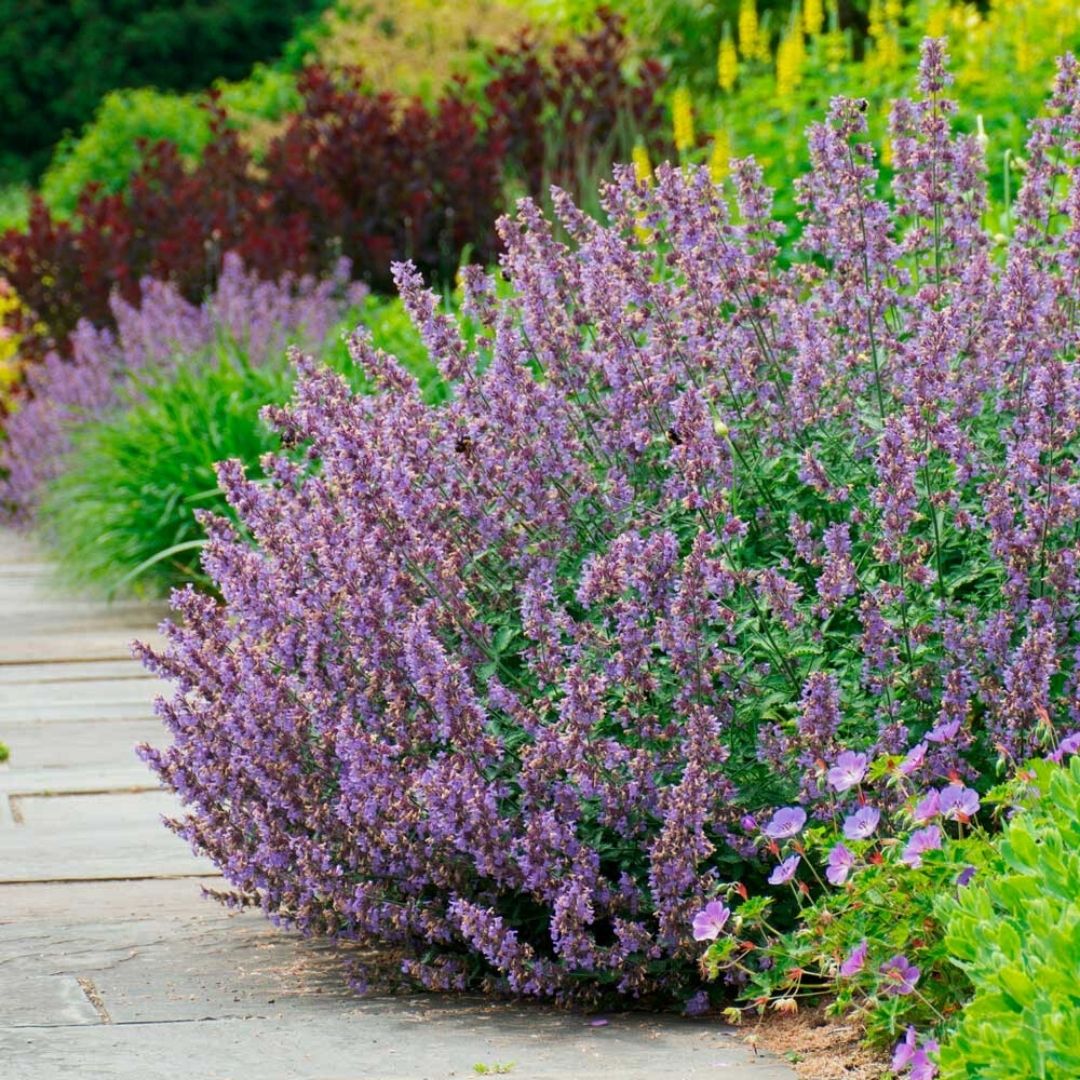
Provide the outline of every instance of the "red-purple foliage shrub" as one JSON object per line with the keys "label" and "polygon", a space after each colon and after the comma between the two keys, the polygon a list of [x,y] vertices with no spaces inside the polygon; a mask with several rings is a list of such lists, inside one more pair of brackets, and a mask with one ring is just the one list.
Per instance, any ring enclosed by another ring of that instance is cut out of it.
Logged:
{"label": "red-purple foliage shrub", "polygon": [[66,351],[69,337],[81,318],[97,325],[112,325],[110,299],[114,292],[130,303],[138,302],[140,281],[147,277],[172,282],[189,301],[200,301],[219,276],[224,251],[234,250],[252,270],[267,278],[319,269],[309,260],[308,226],[300,215],[267,215],[267,195],[252,175],[249,156],[214,98],[207,105],[211,112],[214,138],[196,169],[186,169],[175,146],[163,140],[149,148],[125,195],[103,195],[94,184],[86,187],[72,221],[56,220],[39,198],[33,203],[27,232],[8,231],[0,240],[0,266],[31,314],[22,314],[25,348],[33,355],[56,347]]}
{"label": "red-purple foliage shrub", "polygon": [[507,161],[517,170],[532,196],[543,195],[551,183],[580,195],[581,179],[595,180],[598,173],[609,174],[611,161],[628,159],[636,137],[659,149],[667,147],[663,111],[656,96],[664,77],[664,65],[652,59],[641,63],[632,79],[625,74],[628,51],[622,16],[602,8],[597,29],[572,42],[557,45],[547,63],[534,39],[525,35],[516,46],[499,48],[491,58],[496,74],[484,91],[492,114],[491,125],[505,140]]}
{"label": "red-purple foliage shrub", "polygon": [[430,274],[443,279],[453,275],[467,246],[479,260],[489,260],[495,253],[494,225],[500,206],[503,136],[481,128],[475,106],[464,99],[459,83],[430,110],[418,100],[365,92],[361,70],[353,68],[335,74],[320,66],[307,69],[299,81],[306,105],[271,148],[266,161],[268,209],[273,221],[299,216],[309,227],[307,258],[318,264],[341,253],[350,258],[360,276],[379,287],[391,288],[390,262],[407,255]]}

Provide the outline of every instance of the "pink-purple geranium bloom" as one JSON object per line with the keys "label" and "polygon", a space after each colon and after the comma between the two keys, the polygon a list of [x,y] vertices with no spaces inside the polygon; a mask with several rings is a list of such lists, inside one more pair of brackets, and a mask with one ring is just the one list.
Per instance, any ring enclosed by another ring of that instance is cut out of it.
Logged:
{"label": "pink-purple geranium bloom", "polygon": [[932,790],[917,803],[912,812],[913,819],[916,823],[921,824],[931,821],[941,813],[939,794],[936,790]]}
{"label": "pink-purple geranium bloom", "polygon": [[938,801],[940,812],[946,819],[963,821],[971,818],[979,811],[980,801],[978,794],[973,790],[958,784],[952,784],[942,789],[939,794]]}
{"label": "pink-purple geranium bloom", "polygon": [[895,1048],[890,1066],[894,1073],[899,1074],[908,1069],[910,1080],[932,1080],[937,1074],[937,1068],[929,1058],[929,1054],[938,1051],[939,1045],[935,1039],[926,1039],[921,1046],[918,1045],[916,1029],[912,1026],[908,1026],[904,1039]]}
{"label": "pink-purple geranium bloom", "polygon": [[793,855],[779,863],[773,870],[768,880],[770,884],[775,885],[783,884],[791,880],[794,877],[801,860],[799,855]]}
{"label": "pink-purple geranium bloom", "polygon": [[731,912],[721,901],[715,900],[706,904],[705,908],[698,912],[694,917],[692,923],[693,938],[698,941],[706,941],[715,940],[724,929],[730,917]]}
{"label": "pink-purple geranium bloom", "polygon": [[902,775],[910,775],[919,769],[925,760],[927,752],[927,746],[925,742],[920,742],[908,752],[898,767]]}
{"label": "pink-purple geranium bloom", "polygon": [[901,861],[907,865],[914,868],[921,866],[923,855],[932,850],[940,849],[942,841],[941,829],[936,825],[932,825],[915,831],[908,840],[901,857]]}
{"label": "pink-purple geranium bloom", "polygon": [[855,858],[852,852],[842,843],[837,843],[830,851],[827,859],[826,872],[826,878],[832,884],[838,886],[845,882],[855,864]]}
{"label": "pink-purple geranium bloom", "polygon": [[868,956],[869,948],[868,941],[863,938],[849,953],[840,966],[839,972],[842,977],[849,978],[859,973],[864,967]]}
{"label": "pink-purple geranium bloom", "polygon": [[790,838],[798,834],[806,823],[807,813],[801,807],[786,807],[777,810],[762,830],[765,835],[775,840]]}
{"label": "pink-purple geranium bloom", "polygon": [[883,980],[883,987],[882,992],[887,995],[907,995],[912,993],[920,977],[920,969],[909,961],[903,954],[898,954],[882,964],[879,970]]}
{"label": "pink-purple geranium bloom", "polygon": [[868,763],[868,758],[866,754],[845,751],[838,756],[833,767],[828,770],[828,781],[830,785],[836,792],[841,793],[845,792],[861,783],[866,774]]}
{"label": "pink-purple geranium bloom", "polygon": [[843,825],[844,836],[850,840],[861,840],[870,837],[877,829],[880,819],[880,812],[876,807],[864,806],[846,818]]}

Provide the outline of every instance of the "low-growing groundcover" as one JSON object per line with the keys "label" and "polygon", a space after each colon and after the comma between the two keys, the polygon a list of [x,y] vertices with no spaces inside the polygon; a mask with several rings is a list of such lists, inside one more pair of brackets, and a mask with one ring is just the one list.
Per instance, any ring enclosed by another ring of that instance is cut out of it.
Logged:
{"label": "low-growing groundcover", "polygon": [[[927,42],[917,101],[894,105],[892,198],[878,198],[863,103],[839,98],[809,134],[813,170],[796,183],[802,218],[794,264],[779,259],[771,195],[752,159],[734,164],[729,200],[702,169],[661,167],[647,184],[625,168],[605,191],[606,225],[553,197],[565,244],[531,201],[501,226],[508,291],[477,269],[464,274],[468,341],[407,264],[396,268],[400,292],[453,395],[431,405],[401,365],[357,340],[353,353],[380,392],[356,396],[338,376],[304,360],[292,407],[270,412],[289,450],[264,462],[266,480],[247,479],[235,461],[218,472],[240,527],[214,518],[203,564],[221,599],[181,591],[163,651],[140,650],[179,690],[159,707],[174,742],[144,756],[189,807],[173,827],[219,865],[243,901],[304,930],[400,947],[404,971],[428,988],[482,986],[588,1004],[615,994],[702,1006],[693,918],[731,880],[753,897],[801,870],[759,858],[762,830],[777,844],[811,821],[843,820],[852,844],[870,838],[907,800],[898,775],[923,788],[954,788],[963,814],[994,782],[1076,725],[1079,486],[1075,474],[1080,395],[1074,368],[1080,192],[1074,159],[1080,123],[1077,64],[1064,58],[1047,118],[1034,125],[1013,240],[1000,252],[983,226],[985,168],[978,139],[950,133],[943,43]],[[830,770],[857,773],[860,754],[882,764],[850,784],[829,784]],[[801,892],[773,912],[780,928],[793,925]]]}

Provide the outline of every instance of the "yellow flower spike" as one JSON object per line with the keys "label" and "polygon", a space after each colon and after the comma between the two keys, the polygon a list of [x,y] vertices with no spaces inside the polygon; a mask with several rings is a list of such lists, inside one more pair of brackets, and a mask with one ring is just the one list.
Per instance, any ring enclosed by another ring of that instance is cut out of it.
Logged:
{"label": "yellow flower spike", "polygon": [[718,83],[722,90],[729,93],[734,89],[738,76],[738,55],[736,47],[731,35],[729,24],[725,22],[722,37],[718,51],[717,66]]}
{"label": "yellow flower spike", "polygon": [[759,58],[761,45],[759,40],[760,30],[756,4],[756,0],[741,0],[738,18],[738,51],[743,59],[750,60]]}
{"label": "yellow flower spike", "polygon": [[867,32],[869,37],[875,41],[879,39],[883,36],[885,29],[885,20],[884,11],[881,0],[871,0],[868,12],[868,21]]}
{"label": "yellow flower spike", "polygon": [[807,34],[812,37],[820,34],[825,24],[825,13],[823,0],[804,0],[803,23]]}
{"label": "yellow flower spike", "polygon": [[641,183],[646,183],[652,178],[652,168],[647,148],[644,144],[638,143],[632,149],[632,162],[636,179]]}
{"label": "yellow flower spike", "polygon": [[672,100],[673,134],[673,139],[677,152],[683,153],[694,148],[696,141],[694,123],[692,98],[689,91],[685,87],[681,87],[676,90]]}
{"label": "yellow flower spike", "polygon": [[789,103],[795,90],[802,80],[805,57],[805,45],[800,20],[794,17],[792,23],[782,39],[777,51],[776,68],[777,96],[782,104]]}
{"label": "yellow flower spike", "polygon": [[946,35],[949,21],[949,11],[946,4],[936,4],[929,12],[926,25],[926,35],[932,37],[942,37]]}
{"label": "yellow flower spike", "polygon": [[725,129],[721,128],[714,133],[709,161],[709,174],[714,184],[719,184],[727,177],[730,171],[731,147],[729,132]]}

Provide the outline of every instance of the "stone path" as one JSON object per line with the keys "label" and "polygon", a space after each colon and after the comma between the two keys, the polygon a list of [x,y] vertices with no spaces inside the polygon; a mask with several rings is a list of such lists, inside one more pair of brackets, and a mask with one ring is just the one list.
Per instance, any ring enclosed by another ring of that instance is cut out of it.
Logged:
{"label": "stone path", "polygon": [[210,864],[198,860],[158,820],[175,806],[132,752],[135,743],[161,736],[149,708],[156,686],[127,655],[130,639],[152,637],[161,610],[135,604],[107,606],[57,595],[48,586],[48,568],[27,541],[0,532],[0,738],[12,751],[9,765],[0,766],[0,1075],[18,1080],[178,1080],[439,1080],[501,1070],[522,1080],[654,1080],[717,1076],[733,1080],[790,1080],[788,1067],[753,1053],[734,1035],[714,1022],[624,1014],[596,1028],[584,1017],[541,1008],[431,995],[359,998],[346,986],[340,950],[276,929],[256,912],[232,913],[202,898],[201,888],[219,883]]}

